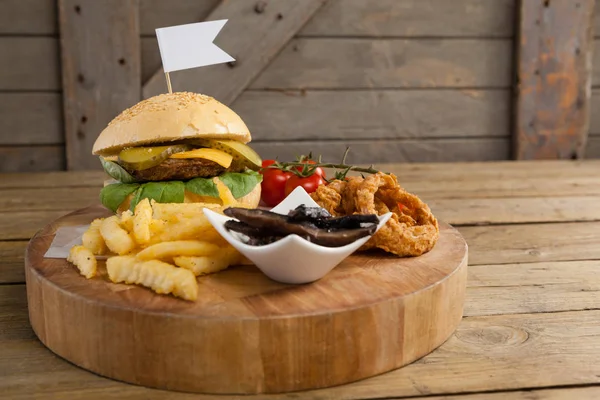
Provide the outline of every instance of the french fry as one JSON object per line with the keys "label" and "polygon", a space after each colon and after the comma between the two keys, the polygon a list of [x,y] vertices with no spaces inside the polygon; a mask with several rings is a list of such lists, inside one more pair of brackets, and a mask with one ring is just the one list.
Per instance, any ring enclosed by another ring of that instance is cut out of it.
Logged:
{"label": "french fry", "polygon": [[[162,222],[163,224],[158,234],[153,235],[149,242],[151,244],[162,242],[181,240],[189,240],[198,238],[202,238],[204,241],[204,233],[214,229],[208,220],[203,214],[192,218],[186,218],[176,222],[165,222],[162,220],[154,220],[157,222]],[[207,239],[206,241],[212,241]]]}
{"label": "french fry", "polygon": [[112,282],[117,283],[138,284],[149,288],[160,294],[172,294],[183,299],[193,301],[197,299],[198,291],[198,287],[196,279],[192,272],[188,270],[176,267],[167,263],[157,260],[143,261],[141,262],[133,256],[116,256],[108,259],[106,265],[109,278]]}
{"label": "french fry", "polygon": [[135,245],[133,240],[126,230],[125,230],[120,226],[118,217],[114,215],[103,220],[102,224],[100,226],[100,232],[106,244],[111,251],[117,254],[122,255],[129,253],[134,249]]}
{"label": "french fry", "polygon": [[134,216],[133,214],[130,210],[126,210],[126,211],[122,213],[120,217],[121,217],[120,224],[129,234],[133,231],[133,226],[134,222],[133,218]]}
{"label": "french fry", "polygon": [[220,197],[223,202],[223,207],[226,207],[235,204],[237,204],[237,202],[233,195],[229,189],[220,179],[216,178],[214,179],[213,180],[217,187],[219,194]]}
{"label": "french fry", "polygon": [[177,256],[173,258],[175,265],[189,270],[193,272],[195,276],[205,275],[223,270],[239,262],[241,258],[240,254],[236,249],[231,246],[219,249],[220,251],[210,256],[193,257],[187,256]]}
{"label": "french fry", "polygon": [[107,253],[108,249],[100,232],[100,227],[102,223],[103,219],[96,219],[91,222],[89,229],[85,231],[82,237],[82,245],[96,255],[102,255]]}
{"label": "french fry", "polygon": [[81,275],[82,275],[89,279],[96,276],[97,268],[97,262],[95,257],[91,250],[87,248],[82,245],[76,245],[71,248],[68,256],[67,260],[75,265],[78,269]]}
{"label": "french fry", "polygon": [[149,242],[151,235],[151,231],[150,227],[153,221],[152,214],[153,216],[153,210],[148,199],[146,197],[136,205],[133,218],[133,233],[134,237],[138,244],[145,244]]}
{"label": "french fry", "polygon": [[220,212],[222,206],[218,204],[200,203],[157,203],[152,201],[151,205],[153,210],[153,218],[168,221],[177,221],[184,218],[203,216],[203,208],[208,208]]}
{"label": "french fry", "polygon": [[195,240],[183,240],[179,241],[162,242],[152,245],[140,251],[137,255],[138,260],[167,259],[177,256],[207,256],[219,252],[219,247],[215,244],[207,242]]}

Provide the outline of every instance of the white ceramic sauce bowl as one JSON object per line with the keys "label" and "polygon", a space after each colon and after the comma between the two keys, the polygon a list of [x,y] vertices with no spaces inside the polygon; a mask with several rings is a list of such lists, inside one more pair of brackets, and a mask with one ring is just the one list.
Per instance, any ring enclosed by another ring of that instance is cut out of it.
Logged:
{"label": "white ceramic sauce bowl", "polygon": [[[308,241],[294,234],[290,235],[270,244],[259,246],[248,245],[241,240],[241,236],[236,232],[229,231],[224,225],[226,221],[235,219],[204,208],[204,212],[210,222],[214,227],[230,244],[251,261],[268,277],[278,282],[290,284],[301,284],[315,281],[323,277],[347,257],[369,240],[372,236],[367,236],[342,247],[325,247]],[[303,204],[308,207],[319,207],[302,187],[298,187],[271,211],[280,214],[286,215],[298,206]],[[386,223],[391,216],[391,212],[378,217],[379,219],[378,230]]]}

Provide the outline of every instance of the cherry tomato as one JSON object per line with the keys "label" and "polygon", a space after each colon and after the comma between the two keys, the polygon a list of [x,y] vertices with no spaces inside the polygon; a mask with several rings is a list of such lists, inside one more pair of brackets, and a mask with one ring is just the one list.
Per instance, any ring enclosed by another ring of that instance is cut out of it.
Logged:
{"label": "cherry tomato", "polygon": [[285,197],[285,183],[293,174],[289,172],[285,172],[278,169],[267,169],[267,167],[275,162],[274,160],[264,160],[262,164],[263,170],[260,171],[263,176],[263,180],[261,183],[261,198],[264,202],[266,204],[271,207],[275,206],[281,202]]}
{"label": "cherry tomato", "polygon": [[285,184],[285,196],[289,195],[296,187],[300,186],[304,188],[307,193],[315,192],[319,185],[326,184],[322,176],[316,173],[312,175],[307,177],[302,177],[294,175],[289,178]]}
{"label": "cherry tomato", "polygon": [[[324,178],[326,178],[325,172],[322,167],[317,167],[314,172],[314,174],[317,174],[323,177]],[[317,162],[313,160],[305,160],[300,162],[310,164],[314,164]],[[302,171],[304,167],[300,166],[295,167],[298,171]]]}

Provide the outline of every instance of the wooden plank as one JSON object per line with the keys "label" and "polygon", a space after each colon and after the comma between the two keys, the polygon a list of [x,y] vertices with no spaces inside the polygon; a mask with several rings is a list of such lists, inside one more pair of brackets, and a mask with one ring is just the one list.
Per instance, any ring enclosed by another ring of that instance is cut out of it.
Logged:
{"label": "wooden plank", "polygon": [[330,0],[323,9],[312,18],[298,35],[303,36],[355,36],[378,37],[384,36],[419,37],[484,37],[505,38],[512,37],[513,32],[515,0],[498,0],[492,1],[470,0],[451,1],[441,0],[379,0],[375,2],[360,0]]}
{"label": "wooden plank", "polygon": [[411,91],[393,90],[370,91],[366,90],[350,91],[289,91],[282,92],[260,91],[246,91],[231,106],[244,120],[251,129],[254,140],[280,140],[283,133],[286,140],[347,139],[462,137],[509,137],[510,93],[506,90],[439,90],[417,90]]}
{"label": "wooden plank", "polygon": [[[599,261],[572,261],[544,263],[496,265],[490,266],[469,266],[468,286],[464,314],[466,316],[498,315],[502,314],[537,313],[597,309],[600,299],[600,281],[597,277]],[[515,290],[519,292],[516,296]]]}
{"label": "wooden plank", "polygon": [[459,199],[533,197],[541,198],[545,197],[593,195],[600,195],[600,177],[568,177],[556,178],[546,177],[532,178],[528,177],[514,178],[490,179],[486,177],[456,177],[461,181],[440,179],[433,177],[431,181],[427,178],[413,180],[411,176],[407,177],[401,176],[401,184],[405,189],[422,197],[428,199],[436,198]]}
{"label": "wooden plank", "polygon": [[[590,115],[590,121],[589,136],[600,136],[600,113],[596,112],[592,112]],[[598,110],[600,107],[600,88],[592,89],[591,104],[592,110]],[[600,58],[597,58],[598,62],[600,62]],[[597,50],[600,51],[600,47],[598,47]],[[596,42],[600,44],[600,41]],[[597,8],[600,9],[600,7]]]}
{"label": "wooden plank", "polygon": [[64,187],[60,186],[52,189],[44,188],[31,188],[5,189],[0,192],[0,208],[3,212],[16,211],[64,210],[75,210],[99,203],[99,197],[102,186],[101,184],[95,187]]}
{"label": "wooden plank", "polygon": [[45,210],[43,211],[31,211],[9,212],[0,212],[0,240],[29,240],[32,236],[46,225],[58,218],[71,212],[73,210]]}
{"label": "wooden plank", "polygon": [[578,223],[526,224],[491,226],[480,226],[460,227],[459,230],[469,245],[469,265],[490,264],[528,263],[544,263],[552,261],[591,260],[600,260],[600,247],[596,245],[600,242],[600,222],[580,222]]}
{"label": "wooden plank", "polygon": [[[148,82],[156,72],[158,70],[162,68],[162,63],[156,37],[141,37],[141,75],[142,83]],[[202,68],[208,68],[207,66]]]}
{"label": "wooden plank", "polygon": [[64,146],[60,145],[51,145],[49,146],[22,146],[0,147],[0,172],[26,172],[62,170],[65,168]]}
{"label": "wooden plank", "polygon": [[600,196],[571,196],[573,197],[523,198],[494,198],[472,199],[424,199],[430,206],[434,214],[440,219],[456,225],[475,225],[525,223],[556,222],[600,221]]}
{"label": "wooden plank", "polygon": [[277,157],[281,160],[294,160],[299,154],[307,154],[312,151],[313,155],[321,154],[324,160],[340,161],[347,146],[352,148],[346,162],[355,164],[368,163],[436,162],[475,161],[488,161],[505,160],[509,158],[509,138],[468,138],[465,139],[396,140],[385,139],[375,140],[337,140],[325,141],[253,142],[252,147],[265,159]]}
{"label": "wooden plank", "polygon": [[55,0],[5,0],[0,3],[0,34],[53,35],[57,33],[57,8]]}
{"label": "wooden plank", "polygon": [[10,173],[0,174],[0,189],[31,188],[45,188],[68,187],[72,188],[79,187],[95,187],[99,189],[103,186],[103,181],[109,177],[102,171],[58,171],[54,172],[27,173],[26,177],[23,173]]}
{"label": "wooden plank", "polygon": [[6,242],[0,242],[0,284],[7,283],[22,283],[25,281],[24,270],[24,257],[25,251],[28,241],[10,241]]}
{"label": "wooden plank", "polygon": [[109,0],[100,2],[93,0],[59,0],[59,7],[61,34],[62,63],[64,95],[67,165],[67,169],[87,169],[100,168],[97,158],[91,155],[92,146],[99,133],[110,121],[124,109],[132,106],[140,100],[141,85],[139,52],[140,48],[138,12],[139,0]]}
{"label": "wooden plank", "polygon": [[0,93],[0,145],[27,144],[64,144],[62,117],[62,101],[59,93]]}
{"label": "wooden plank", "polygon": [[15,37],[11,36],[5,37],[0,37],[0,53],[3,57],[3,65],[0,69],[0,90],[38,90],[55,91],[60,89],[60,75],[58,39],[51,37]]}
{"label": "wooden plank", "polygon": [[372,40],[349,38],[301,38],[292,40],[278,56],[250,86],[255,89],[274,88],[282,89],[381,88],[425,88],[438,87],[451,88],[510,87],[511,81],[512,40],[444,39],[380,39]]}
{"label": "wooden plank", "polygon": [[[597,400],[600,396],[600,386],[592,386],[588,387],[554,388],[553,389],[531,390],[503,392],[467,394],[462,394],[446,396],[437,396],[427,397],[427,400],[503,400],[507,399],[516,400],[531,400],[535,399],[554,400]],[[419,397],[409,397],[411,398],[402,397],[406,400],[421,398]],[[394,400],[394,398],[389,399]]]}
{"label": "wooden plank", "polygon": [[591,67],[593,44],[593,33],[594,0],[584,0],[575,2],[563,1],[539,1],[521,1],[519,28],[520,34],[517,72],[519,84],[517,88],[516,113],[516,130],[515,151],[517,159],[529,159],[582,158],[589,124],[591,72]]}
{"label": "wooden plank", "polygon": [[586,147],[585,157],[588,158],[593,158],[597,159],[600,158],[600,136],[591,136],[588,140]]}
{"label": "wooden plank", "polygon": [[[222,64],[205,68],[180,71],[170,75],[175,92],[184,90],[209,94],[225,104],[231,104],[238,96],[271,61],[294,35],[323,4],[323,0],[300,0],[292,2],[285,0],[268,0],[259,4],[252,2],[224,1],[209,15],[208,20],[227,18],[235,22],[226,26],[215,42],[237,60],[233,63]],[[144,86],[143,93],[145,98],[164,92],[166,88],[163,71],[161,67]]]}
{"label": "wooden plank", "polygon": [[166,2],[163,0],[140,0],[140,33],[143,35],[155,36],[155,29],[165,27],[185,24],[197,22],[205,20],[210,13],[222,0],[170,0]]}
{"label": "wooden plank", "polygon": [[[307,398],[334,399],[370,399],[488,391],[494,391],[576,385],[596,384],[600,382],[600,367],[596,361],[600,355],[600,326],[597,322],[600,317],[600,310],[474,317],[465,318],[452,338],[431,354],[408,366],[382,375],[350,384],[326,389],[291,394],[248,396],[247,399],[293,399],[301,395]],[[0,319],[6,328],[0,331],[0,343],[11,344],[0,347],[0,370],[6,371],[0,383],[0,391],[12,399],[26,399],[38,394],[54,398],[85,399],[92,395],[106,399],[163,399],[167,392],[130,385],[107,379],[85,371],[55,356],[34,338],[27,319],[25,290],[23,285],[0,286]],[[212,399],[212,395],[189,394],[169,392],[169,399]],[[240,396],[218,396],[223,399],[233,399]]]}

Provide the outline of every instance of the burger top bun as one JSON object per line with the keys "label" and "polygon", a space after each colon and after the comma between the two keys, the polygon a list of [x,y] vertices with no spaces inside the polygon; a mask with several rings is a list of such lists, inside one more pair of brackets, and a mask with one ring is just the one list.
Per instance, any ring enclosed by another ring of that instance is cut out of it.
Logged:
{"label": "burger top bun", "polygon": [[194,138],[231,139],[247,144],[251,139],[251,134],[242,119],[228,107],[211,97],[199,94],[187,92],[177,92],[170,94],[162,94],[142,101],[115,117],[101,133],[94,144],[92,151],[93,155],[107,156],[112,155],[124,148]]}

